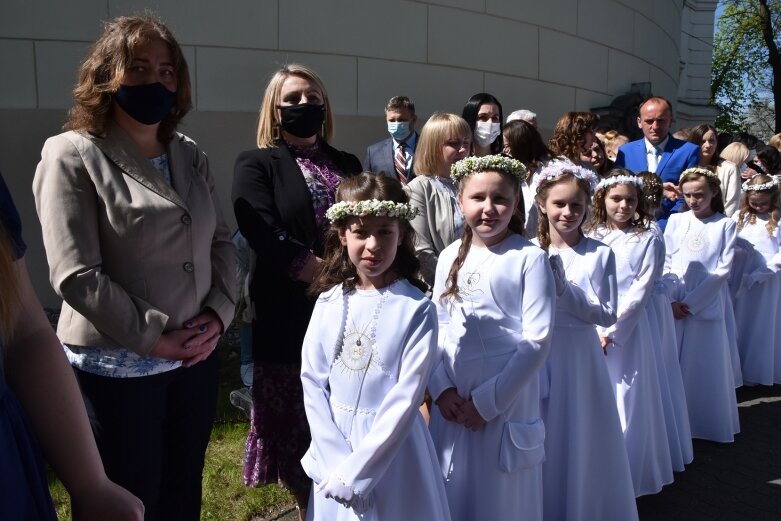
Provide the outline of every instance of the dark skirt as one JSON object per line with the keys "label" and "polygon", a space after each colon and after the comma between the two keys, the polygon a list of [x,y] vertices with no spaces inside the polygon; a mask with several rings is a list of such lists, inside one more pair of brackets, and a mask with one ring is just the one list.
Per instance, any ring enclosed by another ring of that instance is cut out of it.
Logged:
{"label": "dark skirt", "polygon": [[252,394],[253,400],[250,429],[245,445],[245,460],[243,474],[245,485],[253,487],[273,483],[278,483],[290,490],[296,497],[305,497],[311,487],[311,479],[305,474],[300,461],[308,449],[311,439],[305,413],[299,364],[271,363],[255,359]]}

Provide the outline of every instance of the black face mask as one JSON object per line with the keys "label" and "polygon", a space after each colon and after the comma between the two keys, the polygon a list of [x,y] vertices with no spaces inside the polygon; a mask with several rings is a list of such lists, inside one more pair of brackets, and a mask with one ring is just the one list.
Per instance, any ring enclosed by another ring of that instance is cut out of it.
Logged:
{"label": "black face mask", "polygon": [[325,117],[325,104],[320,105],[309,103],[301,103],[301,104],[289,106],[278,106],[281,117],[281,125],[284,130],[294,136],[301,138],[308,138],[314,136],[322,127]]}
{"label": "black face mask", "polygon": [[158,83],[131,86],[121,85],[113,97],[121,108],[131,117],[142,124],[151,125],[158,123],[169,114],[176,101],[176,93],[169,91],[162,83]]}

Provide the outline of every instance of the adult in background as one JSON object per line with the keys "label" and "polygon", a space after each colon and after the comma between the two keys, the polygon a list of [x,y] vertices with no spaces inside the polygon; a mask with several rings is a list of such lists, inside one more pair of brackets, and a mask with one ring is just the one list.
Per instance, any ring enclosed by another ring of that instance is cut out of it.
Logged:
{"label": "adult in background", "polygon": [[732,163],[735,167],[741,179],[741,183],[751,177],[752,174],[748,175],[747,165],[750,155],[750,151],[743,143],[737,142],[731,142],[720,152],[720,157],[723,161]]}
{"label": "adult in background", "polygon": [[592,151],[597,140],[594,130],[598,118],[596,114],[588,112],[567,112],[559,118],[548,144],[549,149],[554,155],[567,160],[576,165],[593,169],[591,158]]}
{"label": "adult in background", "polygon": [[324,234],[329,224],[324,213],[335,201],[335,190],[344,178],[361,172],[361,164],[355,156],[335,149],[328,144],[333,135],[333,117],[326,89],[318,75],[306,66],[291,63],[278,70],[268,82],[260,109],[257,133],[257,148],[240,153],[235,164],[232,198],[238,226],[257,256],[249,290],[254,309],[253,332],[254,380],[251,424],[245,447],[244,482],[251,487],[280,481],[294,496],[303,520],[312,483],[299,463],[311,442],[305,414],[300,376],[302,343],[314,305],[306,290],[318,272],[323,254]]}
{"label": "adult in background", "polygon": [[528,123],[536,129],[537,127],[537,114],[529,110],[524,109],[520,109],[513,112],[507,116],[505,124],[509,124],[513,121],[524,121]]}
{"label": "adult in background", "polygon": [[404,186],[414,178],[414,157],[418,140],[418,133],[414,130],[417,120],[414,103],[407,96],[394,96],[387,103],[385,107],[385,114],[388,132],[391,137],[370,145],[367,149],[363,164],[364,170],[396,177]]}
{"label": "adult in background", "polygon": [[463,108],[462,117],[468,124],[472,132],[472,146],[471,155],[480,156],[491,154],[497,154],[502,151],[501,124],[503,117],[502,106],[495,97],[487,93],[479,93],[472,96]]}
{"label": "adult in background", "polygon": [[407,187],[410,203],[417,208],[418,214],[410,221],[416,233],[415,250],[421,265],[421,278],[433,288],[435,269],[440,252],[462,234],[464,223],[464,218],[456,199],[458,190],[450,175],[452,164],[468,155],[472,141],[472,133],[466,121],[457,115],[446,113],[434,113],[422,128],[417,157],[417,176]]}
{"label": "adult in background", "polygon": [[725,215],[732,216],[738,209],[741,192],[741,179],[736,165],[729,161],[722,160],[717,153],[718,134],[714,126],[707,124],[701,124],[690,130],[688,141],[700,147],[700,160],[699,165],[715,172],[720,180],[723,200],[725,208]]}
{"label": "adult in background", "polygon": [[220,336],[233,319],[235,296],[235,259],[229,231],[223,219],[206,156],[194,142],[174,130],[191,106],[189,72],[180,47],[167,27],[148,15],[112,19],[90,50],[80,70],[65,133],[47,139],[32,183],[54,290],[64,299],[57,332],[76,373],[108,477],[137,495],[146,507],[146,519],[199,520],[200,516],[202,471],[217,400],[218,358],[212,354]]}
{"label": "adult in background", "polygon": [[663,97],[654,96],[648,99],[640,106],[637,121],[638,127],[642,130],[644,137],[621,146],[616,157],[615,167],[627,168],[635,173],[646,171],[654,172],[662,181],[665,188],[665,195],[656,217],[660,227],[664,230],[669,214],[680,211],[684,203],[678,187],[678,180],[683,170],[699,165],[699,146],[677,139],[669,134],[673,119],[672,105]]}

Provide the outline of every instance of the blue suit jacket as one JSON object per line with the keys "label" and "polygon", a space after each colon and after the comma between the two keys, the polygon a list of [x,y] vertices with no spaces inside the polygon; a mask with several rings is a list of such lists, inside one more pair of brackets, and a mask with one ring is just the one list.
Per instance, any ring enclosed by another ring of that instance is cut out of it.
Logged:
{"label": "blue suit jacket", "polygon": [[[661,158],[656,170],[656,175],[664,182],[671,182],[677,185],[681,174],[685,169],[699,165],[700,148],[694,144],[669,136]],[[646,148],[644,138],[627,143],[619,148],[614,166],[626,168],[636,173],[648,170]],[[663,228],[669,215],[679,211],[683,204],[683,197],[676,202],[663,197],[658,217],[659,225]]]}
{"label": "blue suit jacket", "polygon": [[[395,152],[393,138],[389,138],[373,144],[368,147],[363,164],[363,169],[376,173],[384,172],[387,176],[397,177],[394,162],[394,158]],[[411,181],[415,177],[414,170],[414,154],[413,161],[409,172],[407,176],[407,182]],[[419,138],[418,134],[416,133],[415,145],[417,145]]]}

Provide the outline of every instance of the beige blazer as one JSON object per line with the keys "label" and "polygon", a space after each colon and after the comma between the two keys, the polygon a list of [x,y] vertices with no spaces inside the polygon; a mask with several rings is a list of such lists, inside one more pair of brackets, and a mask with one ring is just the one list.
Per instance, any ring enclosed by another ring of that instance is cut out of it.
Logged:
{"label": "beige blazer", "polygon": [[221,211],[206,157],[193,141],[182,135],[176,135],[167,148],[172,183],[170,187],[121,127],[112,124],[103,139],[71,131],[49,138],[44,145],[32,184],[49,266],[51,284],[64,301],[57,331],[62,342],[80,346],[123,347],[145,356],[163,332],[184,327],[182,323],[208,308],[214,309],[226,329],[233,317],[235,301],[235,251]]}
{"label": "beige blazer", "polygon": [[433,287],[436,266],[440,252],[455,240],[454,233],[454,215],[450,193],[445,189],[440,187],[432,177],[419,174],[405,187],[410,199],[410,203],[419,210],[417,216],[411,220],[411,224],[416,233],[415,250],[421,265],[421,275],[424,281]]}

